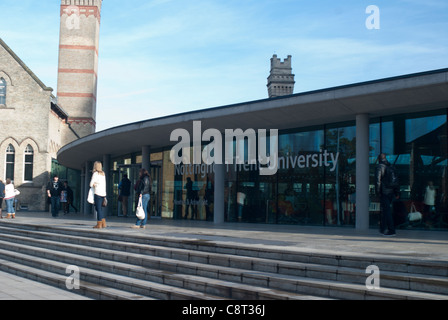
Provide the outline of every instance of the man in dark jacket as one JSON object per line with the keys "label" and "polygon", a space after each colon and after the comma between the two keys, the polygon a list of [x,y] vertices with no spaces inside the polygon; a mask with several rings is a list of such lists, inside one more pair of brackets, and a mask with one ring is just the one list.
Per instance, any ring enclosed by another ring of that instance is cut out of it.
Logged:
{"label": "man in dark jacket", "polygon": [[118,187],[120,193],[119,194],[122,205],[123,216],[127,218],[128,204],[128,199],[130,195],[131,183],[131,182],[128,178],[127,174],[124,174],[122,179]]}
{"label": "man in dark jacket", "polygon": [[394,197],[398,199],[399,193],[398,186],[394,185],[390,182],[392,180],[390,176],[394,173],[390,163],[388,162],[384,153],[383,153],[378,156],[378,160],[379,164],[376,169],[376,193],[380,198],[381,208],[380,231],[384,236],[395,236],[395,227],[391,208]]}
{"label": "man in dark jacket", "polygon": [[47,195],[51,202],[51,206],[52,216],[54,217],[58,217],[60,206],[60,197],[63,187],[57,175],[53,176],[53,180],[48,183],[47,188]]}

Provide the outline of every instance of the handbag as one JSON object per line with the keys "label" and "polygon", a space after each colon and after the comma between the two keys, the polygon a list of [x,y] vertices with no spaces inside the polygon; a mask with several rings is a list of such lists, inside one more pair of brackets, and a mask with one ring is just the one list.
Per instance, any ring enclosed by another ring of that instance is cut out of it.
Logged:
{"label": "handbag", "polygon": [[143,220],[144,219],[146,215],[142,205],[142,200],[140,196],[139,201],[136,210],[136,216],[139,220]]}
{"label": "handbag", "polygon": [[90,188],[89,191],[87,199],[87,202],[91,204],[94,204],[94,193],[93,188]]}
{"label": "handbag", "polygon": [[411,211],[408,215],[408,217],[409,221],[414,222],[414,221],[418,221],[422,219],[422,214],[416,210],[414,203],[412,203],[411,206]]}

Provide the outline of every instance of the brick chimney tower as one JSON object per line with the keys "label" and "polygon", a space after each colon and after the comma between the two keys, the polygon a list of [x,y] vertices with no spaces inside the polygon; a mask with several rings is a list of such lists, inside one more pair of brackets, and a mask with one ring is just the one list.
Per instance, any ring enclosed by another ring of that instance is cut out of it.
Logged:
{"label": "brick chimney tower", "polygon": [[295,81],[294,80],[294,74],[292,74],[292,69],[291,65],[292,57],[290,54],[283,62],[274,54],[271,60],[271,66],[270,75],[268,78],[268,85],[267,83],[269,98],[281,96],[289,95],[293,94]]}
{"label": "brick chimney tower", "polygon": [[60,33],[58,79],[57,91],[58,103],[68,114],[68,121],[74,131],[81,137],[94,133],[96,124],[97,83],[99,36],[102,0],[62,0],[60,14]]}

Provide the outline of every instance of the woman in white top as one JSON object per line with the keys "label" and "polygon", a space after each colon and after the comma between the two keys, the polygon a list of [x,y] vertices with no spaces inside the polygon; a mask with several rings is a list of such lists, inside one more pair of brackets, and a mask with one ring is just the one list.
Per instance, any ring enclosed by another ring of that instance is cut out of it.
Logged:
{"label": "woman in white top", "polygon": [[94,189],[94,204],[97,214],[97,225],[93,228],[97,229],[106,228],[106,220],[103,213],[102,207],[106,197],[106,179],[105,174],[102,169],[102,164],[98,161],[94,163],[93,170],[93,174],[90,183],[90,187]]}
{"label": "woman in white top", "polygon": [[425,208],[425,212],[427,215],[430,214],[434,214],[436,210],[435,211],[436,197],[436,190],[432,181],[428,181],[428,184],[425,190],[424,200]]}
{"label": "woman in white top", "polygon": [[5,192],[5,198],[7,214],[6,218],[15,218],[15,213],[14,206],[15,196],[16,194],[14,186],[10,178],[6,179]]}

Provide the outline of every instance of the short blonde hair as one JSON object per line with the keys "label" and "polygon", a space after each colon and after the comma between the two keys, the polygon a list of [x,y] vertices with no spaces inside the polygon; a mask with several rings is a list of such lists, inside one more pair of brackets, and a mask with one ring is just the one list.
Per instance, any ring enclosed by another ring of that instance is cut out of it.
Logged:
{"label": "short blonde hair", "polygon": [[93,173],[97,172],[101,175],[105,175],[102,169],[102,163],[100,161],[96,161],[93,166]]}

